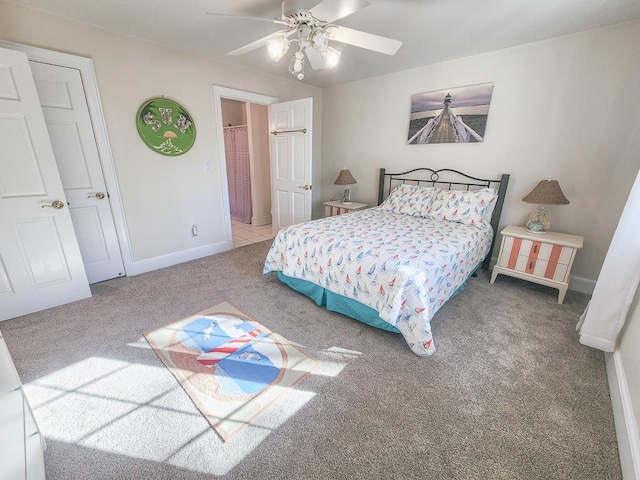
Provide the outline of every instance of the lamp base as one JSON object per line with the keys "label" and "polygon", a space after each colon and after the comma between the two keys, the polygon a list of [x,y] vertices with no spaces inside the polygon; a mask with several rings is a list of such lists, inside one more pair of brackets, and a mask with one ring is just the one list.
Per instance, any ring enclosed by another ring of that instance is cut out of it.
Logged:
{"label": "lamp base", "polygon": [[526,226],[529,232],[534,233],[540,234],[544,234],[550,227],[550,218],[547,211],[542,206],[537,212],[533,212],[530,216]]}
{"label": "lamp base", "polygon": [[348,188],[344,190],[343,194],[342,203],[351,203],[350,196],[350,191]]}

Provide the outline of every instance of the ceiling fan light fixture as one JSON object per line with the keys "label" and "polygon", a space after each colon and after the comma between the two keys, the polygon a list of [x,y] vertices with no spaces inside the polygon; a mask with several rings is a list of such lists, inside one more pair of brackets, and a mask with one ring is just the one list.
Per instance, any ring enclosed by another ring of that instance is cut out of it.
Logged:
{"label": "ceiling fan light fixture", "polygon": [[265,46],[270,56],[276,63],[288,52],[291,42],[298,42],[298,50],[289,64],[288,71],[300,80],[305,78],[304,65],[306,59],[313,69],[335,68],[340,60],[341,52],[329,46],[333,41],[393,56],[402,45],[401,41],[338,25],[332,23],[362,9],[370,4],[370,0],[282,0],[282,15],[280,19],[270,19],[259,17],[250,17],[220,13],[215,15],[264,21],[284,25],[285,28],[247,44],[228,53],[230,55],[242,55]]}
{"label": "ceiling fan light fixture", "polygon": [[280,60],[286,53],[288,51],[290,42],[286,37],[282,36],[278,36],[269,40],[267,43],[267,49],[270,56],[276,62]]}
{"label": "ceiling fan light fixture", "polygon": [[300,50],[295,53],[295,54],[289,66],[289,72],[295,76],[301,81],[304,77],[304,53]]}
{"label": "ceiling fan light fixture", "polygon": [[328,47],[329,35],[325,28],[321,27],[316,27],[309,35],[309,42],[311,46],[315,48],[319,51],[321,51]]}
{"label": "ceiling fan light fixture", "polygon": [[335,67],[339,63],[341,52],[332,47],[328,46],[321,52],[321,55],[325,61],[326,66],[331,69]]}

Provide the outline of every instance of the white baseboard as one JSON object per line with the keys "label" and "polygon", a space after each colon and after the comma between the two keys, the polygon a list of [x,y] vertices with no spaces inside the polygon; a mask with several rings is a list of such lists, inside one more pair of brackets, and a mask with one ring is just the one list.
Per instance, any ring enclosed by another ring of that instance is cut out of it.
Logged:
{"label": "white baseboard", "polygon": [[233,248],[232,240],[224,241],[195,248],[169,254],[132,262],[133,271],[127,270],[127,275],[136,275],[152,271],[215,254],[229,250]]}
{"label": "white baseboard", "polygon": [[254,226],[259,226],[268,225],[272,223],[272,220],[271,215],[260,216],[252,216],[251,223]]}
{"label": "white baseboard", "polygon": [[594,280],[576,276],[572,275],[570,278],[569,286],[569,290],[587,294],[592,295],[595,287],[596,281]]}
{"label": "white baseboard", "polygon": [[611,399],[622,472],[624,480],[640,480],[640,444],[636,419],[634,414],[622,359],[620,353],[618,351],[611,353],[605,353],[608,380]]}

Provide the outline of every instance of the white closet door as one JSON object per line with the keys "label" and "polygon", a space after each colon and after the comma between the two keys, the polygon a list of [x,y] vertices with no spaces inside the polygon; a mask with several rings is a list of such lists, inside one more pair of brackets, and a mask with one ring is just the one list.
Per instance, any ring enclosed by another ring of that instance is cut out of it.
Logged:
{"label": "white closet door", "polygon": [[124,275],[124,268],[108,194],[80,73],[77,69],[31,61],[30,64],[68,204],[89,283],[95,283]]}
{"label": "white closet door", "polygon": [[48,133],[26,54],[0,48],[0,142],[3,146],[0,153],[0,320],[6,319],[45,309],[91,296],[85,271]]}

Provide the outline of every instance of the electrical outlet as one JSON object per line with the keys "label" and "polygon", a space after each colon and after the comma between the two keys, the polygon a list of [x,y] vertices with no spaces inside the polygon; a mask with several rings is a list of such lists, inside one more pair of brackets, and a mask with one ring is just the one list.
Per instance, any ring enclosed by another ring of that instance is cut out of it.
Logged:
{"label": "electrical outlet", "polygon": [[191,233],[193,237],[198,236],[198,228],[196,224],[193,224],[191,227]]}

